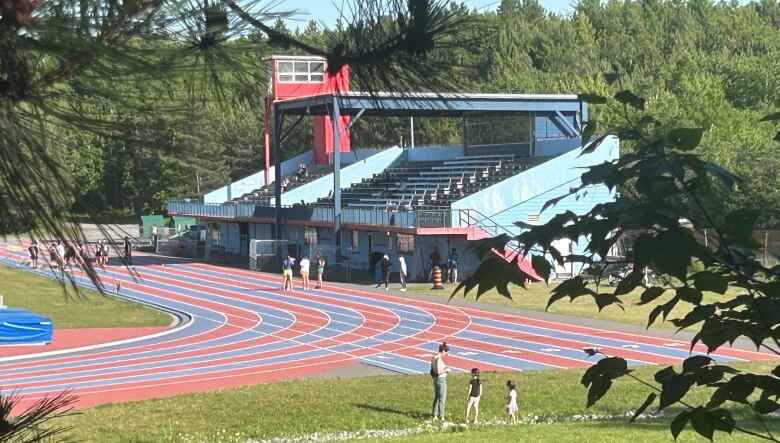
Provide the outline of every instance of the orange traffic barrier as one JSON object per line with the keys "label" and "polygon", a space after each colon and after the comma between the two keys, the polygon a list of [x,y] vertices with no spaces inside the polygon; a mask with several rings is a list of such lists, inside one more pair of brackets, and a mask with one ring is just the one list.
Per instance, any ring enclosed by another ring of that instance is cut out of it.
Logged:
{"label": "orange traffic barrier", "polygon": [[436,264],[433,268],[433,285],[432,289],[444,289],[444,287],[442,283],[442,273],[441,268],[437,265]]}

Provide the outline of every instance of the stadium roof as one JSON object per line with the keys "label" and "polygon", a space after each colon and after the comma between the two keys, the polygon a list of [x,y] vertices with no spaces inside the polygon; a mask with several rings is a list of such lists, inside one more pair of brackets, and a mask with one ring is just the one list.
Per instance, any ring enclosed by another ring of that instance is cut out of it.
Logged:
{"label": "stadium roof", "polygon": [[341,115],[389,116],[461,117],[471,114],[545,112],[580,112],[585,120],[587,111],[587,104],[575,95],[549,94],[498,94],[452,93],[445,94],[429,93],[407,93],[385,92],[370,93],[351,91],[309,96],[276,101],[273,106],[287,115],[328,115],[332,112],[331,108],[335,99]]}

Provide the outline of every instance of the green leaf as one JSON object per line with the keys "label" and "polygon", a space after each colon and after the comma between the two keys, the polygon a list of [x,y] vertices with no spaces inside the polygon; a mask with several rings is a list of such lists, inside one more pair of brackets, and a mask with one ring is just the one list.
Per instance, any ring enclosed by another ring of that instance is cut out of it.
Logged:
{"label": "green leaf", "polygon": [[778,409],[779,406],[778,403],[767,398],[761,399],[755,403],[754,403],[753,407],[758,413],[763,414],[768,414],[773,412]]}
{"label": "green leaf", "polygon": [[577,156],[579,157],[583,155],[591,153],[599,146],[604,142],[608,135],[604,134],[586,145],[582,148],[580,154]]}
{"label": "green leaf", "polygon": [[714,292],[720,294],[724,294],[728,287],[729,279],[725,276],[713,273],[713,272],[706,271],[696,274],[694,277],[694,286],[702,291]]}
{"label": "green leaf", "polygon": [[710,163],[705,163],[704,168],[707,172],[722,183],[726,187],[730,189],[736,184],[740,183],[744,180],[739,176],[718,165]]}
{"label": "green leaf", "polygon": [[759,213],[755,209],[742,209],[738,209],[728,213],[725,218],[724,223],[721,228],[722,232],[732,241],[736,241],[745,246],[754,246],[749,244],[752,239],[752,232]]}
{"label": "green leaf", "polygon": [[662,295],[665,291],[665,289],[661,287],[654,286],[645,290],[641,295],[640,300],[636,305],[643,305],[649,303],[653,301]]}
{"label": "green leaf", "polygon": [[689,419],[690,413],[689,411],[683,411],[677,415],[670,425],[670,429],[673,436],[675,441],[679,435],[686,425]]}
{"label": "green leaf", "polygon": [[604,396],[611,386],[613,380],[629,373],[627,363],[624,359],[617,357],[608,357],[602,359],[588,369],[582,377],[581,382],[588,390],[587,401],[587,407],[591,406]]}
{"label": "green leaf", "polygon": [[775,136],[773,138],[774,141],[780,142],[780,131],[778,132],[777,132]]}
{"label": "green leaf", "polygon": [[683,398],[688,391],[691,385],[690,379],[681,375],[675,375],[664,382],[662,386],[662,390],[659,403],[659,411],[675,403]]}
{"label": "green leaf", "polygon": [[598,122],[594,120],[590,120],[592,121],[588,121],[583,130],[581,137],[583,146],[589,141],[595,133],[598,127]]}
{"label": "green leaf", "polygon": [[676,291],[677,296],[682,300],[692,304],[697,305],[701,303],[703,296],[702,292],[697,289],[689,287],[679,287]]}
{"label": "green leaf", "polygon": [[780,120],[780,112],[776,112],[765,116],[759,120],[759,122],[776,121]]}
{"label": "green leaf", "polygon": [[692,426],[699,434],[708,439],[712,440],[715,427],[713,423],[713,419],[705,413],[703,409],[697,408],[691,413],[690,420]]}
{"label": "green leaf", "polygon": [[645,99],[640,97],[636,95],[632,92],[628,90],[624,90],[615,94],[614,97],[618,102],[628,105],[640,110],[644,110],[645,104]]}
{"label": "green leaf", "polygon": [[634,422],[650,405],[654,402],[657,397],[655,393],[650,393],[643,404],[636,410],[628,422],[630,423]]}
{"label": "green leaf", "polygon": [[683,372],[695,372],[700,369],[715,361],[709,357],[702,355],[697,355],[687,358],[683,363]]}
{"label": "green leaf", "polygon": [[735,421],[729,411],[722,409],[715,409],[717,410],[708,411],[707,414],[713,418],[713,425],[717,430],[731,434],[735,427]]}
{"label": "green leaf", "polygon": [[667,133],[667,140],[672,146],[680,150],[687,151],[696,148],[700,143],[704,130],[703,128],[677,128]]}
{"label": "green leaf", "polygon": [[545,280],[548,283],[551,272],[551,265],[544,256],[534,255],[531,260],[532,266],[535,272]]}
{"label": "green leaf", "polygon": [[578,99],[586,102],[590,104],[603,104],[607,103],[606,97],[597,94],[589,93],[578,94]]}

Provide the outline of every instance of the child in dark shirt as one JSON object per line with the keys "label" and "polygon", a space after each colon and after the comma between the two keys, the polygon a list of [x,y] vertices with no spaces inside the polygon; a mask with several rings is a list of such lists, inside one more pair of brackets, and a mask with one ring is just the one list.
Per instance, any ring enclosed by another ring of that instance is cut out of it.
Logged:
{"label": "child in dark shirt", "polygon": [[482,383],[480,379],[480,372],[478,368],[473,368],[471,371],[471,379],[469,385],[469,391],[467,397],[467,404],[465,418],[466,423],[468,424],[469,420],[470,411],[473,405],[475,411],[473,424],[478,424],[479,403],[482,391]]}

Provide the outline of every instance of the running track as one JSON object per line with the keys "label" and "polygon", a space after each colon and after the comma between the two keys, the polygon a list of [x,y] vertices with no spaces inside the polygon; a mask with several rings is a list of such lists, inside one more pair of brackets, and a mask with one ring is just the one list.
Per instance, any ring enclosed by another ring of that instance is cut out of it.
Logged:
{"label": "running track", "polygon": [[[447,362],[458,373],[474,367],[496,371],[589,367],[594,361],[581,350],[585,347],[600,347],[606,354],[621,356],[634,365],[650,363],[676,363],[689,356],[687,342],[572,325],[519,316],[327,285],[321,290],[281,292],[281,278],[244,270],[197,263],[165,264],[158,258],[142,255],[135,258],[139,280],[135,280],[124,267],[110,266],[99,274],[106,283],[123,282],[120,296],[174,313],[183,320],[176,327],[155,334],[98,345],[64,349],[0,358],[0,395],[16,389],[27,402],[70,387],[79,397],[79,406],[165,396],[296,377],[361,362],[405,374],[427,373],[432,355],[441,341],[446,339],[452,350]],[[773,358],[767,354],[725,347],[712,357],[719,361],[762,360]],[[0,243],[0,258],[6,265],[19,266],[21,249]],[[89,281],[77,273],[77,280],[86,286]],[[704,352],[703,346],[693,351]]]}

